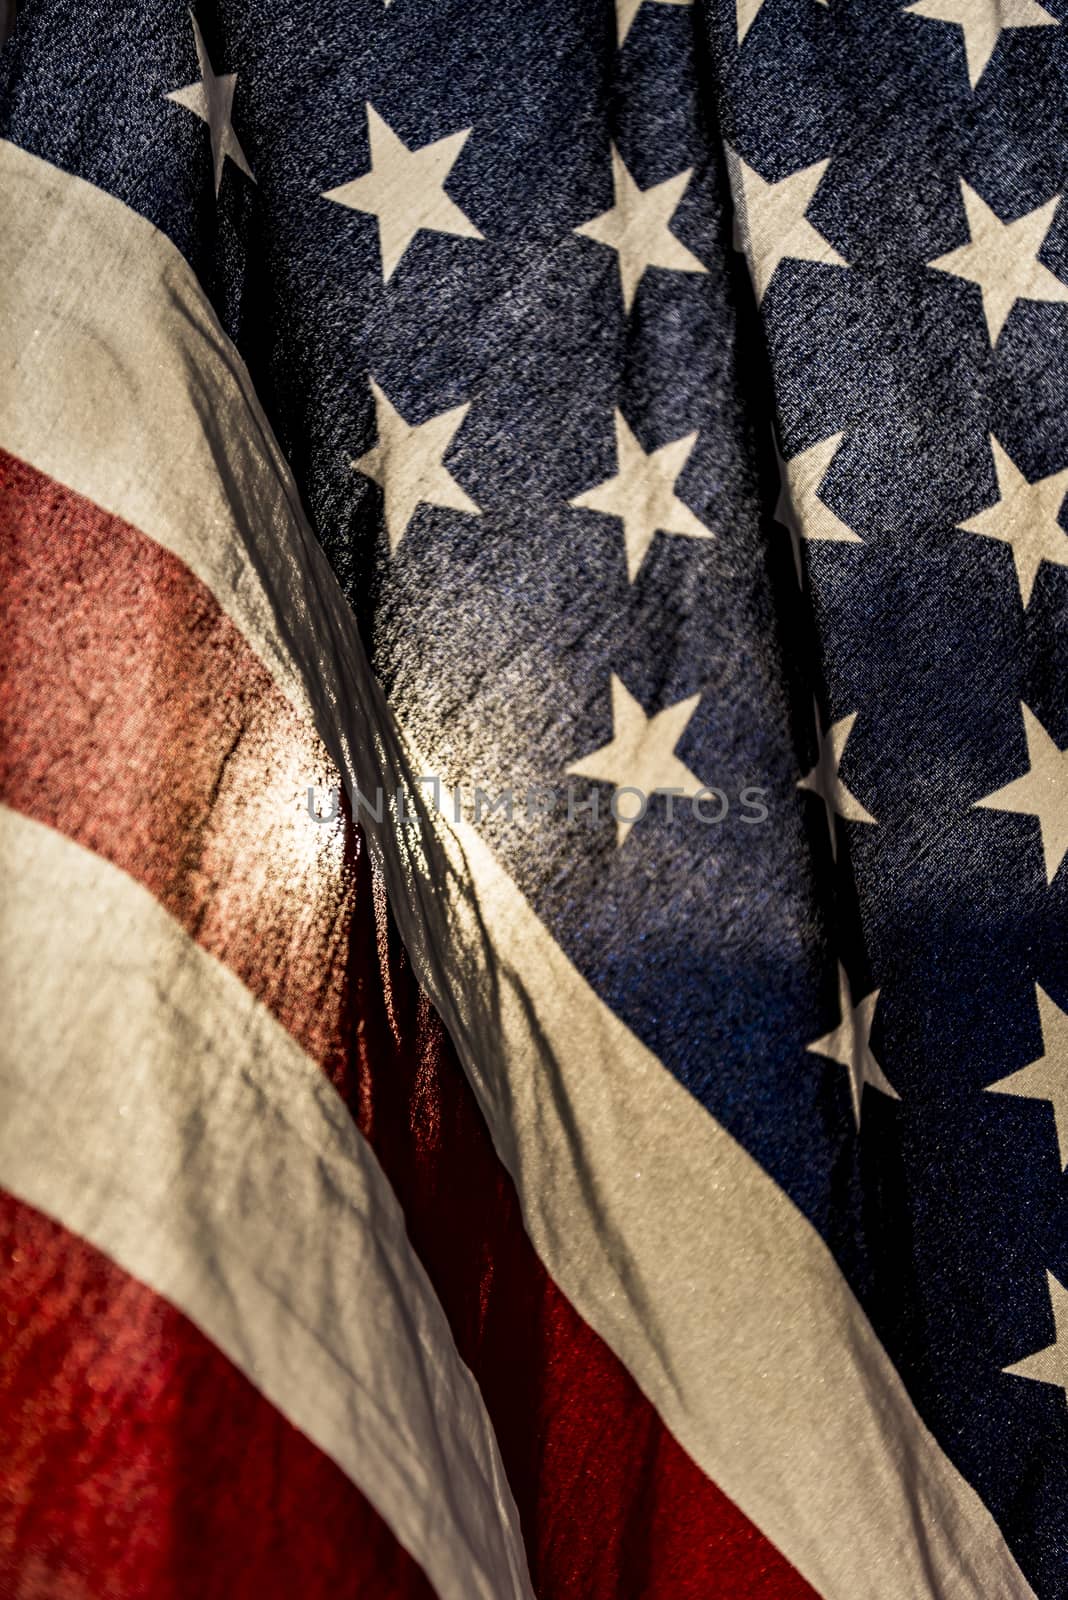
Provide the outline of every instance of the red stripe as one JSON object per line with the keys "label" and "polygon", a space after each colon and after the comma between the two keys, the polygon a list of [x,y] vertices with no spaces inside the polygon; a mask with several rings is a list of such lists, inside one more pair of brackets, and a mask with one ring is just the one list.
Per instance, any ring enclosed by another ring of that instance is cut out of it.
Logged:
{"label": "red stripe", "polygon": [[619,1362],[558,1291],[525,1236],[516,1195],[440,1024],[417,987],[357,833],[345,827],[345,871],[329,861],[328,829],[279,823],[281,807],[301,805],[308,773],[326,774],[325,756],[207,590],[173,557],[121,522],[8,457],[0,470],[6,522],[0,562],[8,642],[0,695],[0,792],[5,800],[92,848],[146,884],[202,945],[228,963],[332,1076],[375,1150],[405,1210],[408,1229],[452,1324],[458,1348],[481,1384],[520,1513],[537,1593],[597,1600],[811,1596],[809,1586],[679,1447]]}
{"label": "red stripe", "polygon": [[229,1600],[434,1600],[426,1578],[350,1481],[270,1405],[205,1337],[179,1313],[85,1242],[0,1190],[0,1594],[31,1600]]}

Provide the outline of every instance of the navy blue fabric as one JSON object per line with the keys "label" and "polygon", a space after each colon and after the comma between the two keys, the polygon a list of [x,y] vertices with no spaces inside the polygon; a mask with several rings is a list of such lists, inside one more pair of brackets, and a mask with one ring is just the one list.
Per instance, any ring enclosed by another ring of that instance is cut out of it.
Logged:
{"label": "navy blue fabric", "polygon": [[[1044,564],[1025,614],[1007,548],[954,527],[996,499],[990,431],[1032,480],[1068,465],[1068,306],[1019,302],[992,351],[977,289],[923,266],[963,241],[960,177],[1011,218],[1063,191],[1068,167],[1068,27],[1007,32],[973,93],[957,29],[903,15],[897,0],[767,0],[739,51],[732,0],[643,6],[620,52],[611,0],[318,0],[271,8],[218,0],[197,9],[214,70],[239,72],[233,122],[258,182],[228,166],[216,201],[206,126],[163,96],[198,76],[188,12],[157,0],[133,8],[27,0],[4,55],[0,133],[135,206],[184,251],[248,362],[319,534],[397,708],[444,779],[486,787],[566,786],[566,767],[611,738],[610,675],[617,672],[649,712],[701,691],[678,754],[707,785],[767,789],[767,823],[667,821],[662,799],[618,850],[613,821],[484,822],[485,834],[577,967],[674,1074],[763,1163],[829,1243],[933,1432],[994,1513],[1040,1597],[1068,1596],[1068,1409],[1063,1391],[1000,1371],[1054,1339],[1045,1271],[1068,1281],[1068,1208],[1049,1107],[982,1091],[1042,1053],[1034,983],[1068,1010],[1068,873],[1047,886],[1037,822],[973,807],[1027,768],[1019,701],[1027,701],[1059,746],[1068,745],[1068,568]],[[320,198],[368,168],[366,101],[413,147],[472,126],[447,188],[485,240],[421,233],[383,287],[375,220]],[[379,489],[349,466],[376,438],[370,373],[412,423],[470,401],[447,464],[482,516],[422,506],[390,558]],[[757,312],[742,258],[733,251],[724,140],[768,180],[833,156],[809,216],[852,269],[784,261]],[[567,503],[614,472],[617,405],[647,449],[699,430],[677,490],[717,538],[658,537],[630,586],[618,522]],[[610,142],[642,188],[693,168],[673,229],[708,272],[648,271],[625,316],[615,254],[572,230],[612,204]],[[847,434],[822,493],[863,544],[806,546],[808,588],[798,590],[788,536],[775,525],[774,420],[786,457],[839,430]],[[881,990],[871,1045],[901,1101],[868,1090],[857,1132],[845,1070],[805,1050],[838,1022],[837,960],[859,996]],[[827,722],[858,712],[841,774],[880,825],[839,824],[835,861],[821,802],[795,787],[816,757],[813,699]],[[1068,282],[1068,210],[1053,225],[1042,259]]]}

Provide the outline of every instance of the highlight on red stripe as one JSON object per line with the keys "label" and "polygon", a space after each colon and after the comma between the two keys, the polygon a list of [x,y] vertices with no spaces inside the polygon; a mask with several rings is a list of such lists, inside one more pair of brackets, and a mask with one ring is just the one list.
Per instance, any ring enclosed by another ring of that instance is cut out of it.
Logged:
{"label": "highlight on red stripe", "polygon": [[276,1411],[192,1323],[84,1241],[0,1189],[0,1594],[37,1600],[296,1600],[434,1600],[425,1576],[346,1475]]}
{"label": "highlight on red stripe", "polygon": [[307,784],[332,781],[325,753],[205,587],[177,559],[128,526],[10,457],[0,456],[0,590],[8,648],[0,669],[0,798],[97,852],[142,882],[207,950],[226,962],[329,1074],[379,1158],[405,1211],[408,1230],[450,1321],[459,1351],[480,1383],[519,1511],[535,1590],[543,1600],[713,1600],[719,1596],[798,1600],[814,1591],[681,1449],[621,1364],[557,1289],[528,1241],[513,1183],[499,1160],[450,1042],[416,982],[361,839],[347,818],[335,830],[314,824],[303,809]]}

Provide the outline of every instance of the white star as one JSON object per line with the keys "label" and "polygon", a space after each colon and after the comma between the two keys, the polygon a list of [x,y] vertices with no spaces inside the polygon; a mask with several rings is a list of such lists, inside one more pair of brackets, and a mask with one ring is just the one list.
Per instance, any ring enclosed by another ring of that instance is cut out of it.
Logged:
{"label": "white star", "polygon": [[987,1087],[988,1092],[1049,1101],[1053,1109],[1061,1167],[1068,1167],[1068,1017],[1036,983],[1035,989],[1040,1018],[1044,1053],[1037,1060]]}
{"label": "white star", "polygon": [[[615,674],[610,678],[614,735],[611,741],[570,766],[567,773],[613,784],[614,791],[630,787],[647,797],[659,790],[674,789],[691,798],[702,791],[702,783],[673,753],[701,699],[700,692],[649,716]],[[638,815],[617,818],[617,846],[623,846]]]}
{"label": "white star", "polygon": [[1005,1373],[1062,1388],[1068,1401],[1068,1292],[1052,1274],[1047,1271],[1047,1281],[1055,1327],[1055,1338],[1053,1343],[1018,1362],[1002,1369]]}
{"label": "white star", "polygon": [[840,1022],[836,1028],[806,1048],[810,1052],[822,1055],[845,1067],[848,1071],[852,1107],[857,1129],[861,1124],[862,1097],[865,1085],[870,1084],[873,1088],[894,1099],[900,1099],[870,1049],[869,1039],[880,990],[875,990],[854,1006],[845,967],[838,963]]}
{"label": "white star", "polygon": [[1051,885],[1068,848],[1068,750],[1060,751],[1037,718],[1026,705],[1021,704],[1030,765],[1027,773],[990,795],[976,802],[977,806],[1013,813],[1032,815],[1039,819],[1047,877]]}
{"label": "white star", "polygon": [[[617,34],[619,46],[623,47],[631,27],[644,0],[615,0],[617,23]],[[658,3],[686,6],[692,5],[692,0],[658,0]]]}
{"label": "white star", "polygon": [[763,6],[764,0],[737,0],[736,8],[737,36],[738,43],[740,46],[746,35]]}
{"label": "white star", "polygon": [[903,10],[927,19],[956,25],[962,29],[970,85],[974,89],[987,65],[998,42],[1000,32],[1005,29],[1057,25],[1057,21],[1035,0],[918,0]]}
{"label": "white star", "polygon": [[1068,287],[1037,259],[1061,199],[1057,196],[1014,221],[1003,222],[964,181],[960,183],[970,234],[969,242],[927,264],[932,268],[979,285],[991,343],[995,343],[1017,299],[1062,303],[1068,302]]}
{"label": "white star", "polygon": [[[736,7],[738,45],[742,43],[753,22],[764,4],[764,0],[737,0]],[[826,7],[828,0],[818,0],[819,4]]]}
{"label": "white star", "polygon": [[828,265],[849,265],[807,219],[806,212],[829,165],[830,157],[801,169],[776,182],[767,182],[728,148],[728,163],[735,206],[737,236],[742,240],[759,304],[780,262],[786,259],[807,260]]}
{"label": "white star", "polygon": [[991,444],[999,493],[999,497],[993,505],[957,525],[962,530],[1003,541],[1011,547],[1021,595],[1025,608],[1029,603],[1037,575],[1043,561],[1068,566],[1068,537],[1059,525],[1058,518],[1068,487],[1068,467],[1030,484],[996,439],[991,435]]}
{"label": "white star", "polygon": [[669,224],[689,184],[693,169],[688,169],[644,191],[634,182],[614,145],[611,151],[615,203],[612,208],[573,230],[617,251],[622,282],[625,311],[629,311],[647,266],[705,274],[708,269],[669,231]]}
{"label": "white star", "polygon": [[381,486],[384,492],[386,524],[391,554],[395,552],[418,505],[424,502],[460,511],[479,514],[480,509],[452,477],[442,461],[470,407],[467,402],[416,425],[407,423],[372,377],[370,381],[376,409],[377,443],[350,465]]}
{"label": "white star", "polygon": [[819,491],[845,436],[841,431],[803,450],[787,461],[781,456],[775,443],[781,486],[774,516],[790,533],[798,582],[802,583],[801,539],[861,543],[860,537],[834,514],[820,497]]}
{"label": "white star", "polygon": [[838,768],[858,713],[853,713],[835,722],[824,735],[820,730],[818,708],[816,708],[816,728],[819,747],[817,762],[808,774],[798,781],[797,787],[814,793],[822,799],[825,805],[832,850],[832,856],[836,856],[835,815],[851,820],[875,825],[876,821],[851,792],[839,776]]}
{"label": "white star", "polygon": [[629,581],[634,582],[657,531],[710,540],[714,535],[675,493],[675,485],[688,460],[698,435],[695,431],[646,454],[620,411],[616,409],[615,420],[618,465],[616,474],[570,500],[571,507],[590,509],[622,519]]}
{"label": "white star", "polygon": [[326,199],[377,218],[384,282],[388,282],[415,235],[422,229],[480,240],[484,237],[443,189],[472,129],[464,129],[414,150],[407,147],[368,102],[366,112],[371,161],[370,171],[322,195]]}
{"label": "white star", "polygon": [[213,70],[198,23],[191,13],[201,80],[169,93],[164,97],[183,107],[205,122],[209,127],[213,161],[215,193],[219,193],[225,160],[228,156],[253,182],[254,176],[232,126],[231,113],[237,78],[236,72],[216,76]]}

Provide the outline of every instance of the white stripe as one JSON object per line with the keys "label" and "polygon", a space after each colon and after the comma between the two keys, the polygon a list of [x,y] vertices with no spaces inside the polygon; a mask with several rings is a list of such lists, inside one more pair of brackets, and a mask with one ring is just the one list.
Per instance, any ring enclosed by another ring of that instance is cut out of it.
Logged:
{"label": "white stripe", "polygon": [[[928,1432],[823,1242],[768,1176],[662,1067],[583,982],[473,832],[413,841],[380,835],[395,912],[422,977],[457,1042],[500,1153],[517,1180],[529,1234],[558,1285],[628,1367],[685,1449],[830,1600],[1006,1600],[1031,1594],[991,1516]],[[0,356],[26,373],[19,396],[0,394],[0,443],[132,522],[192,565],[298,699],[304,682],[323,741],[363,793],[418,763],[385,713],[345,601],[302,517],[293,485],[238,357],[221,333],[190,270],[162,234],[112,198],[10,147],[0,157],[9,221],[0,242]],[[218,478],[223,457],[232,488]]]}
{"label": "white stripe", "polygon": [[424,1569],[442,1600],[530,1598],[517,1519],[478,1388],[458,1357],[443,1313],[406,1236],[403,1215],[372,1153],[325,1075],[230,971],[191,941],[149,893],[124,873],[51,829],[0,806],[0,875],[7,886],[0,918],[0,992],[8,997],[0,1040],[0,1183],[85,1238],[189,1316],[276,1406],[352,1478]]}

